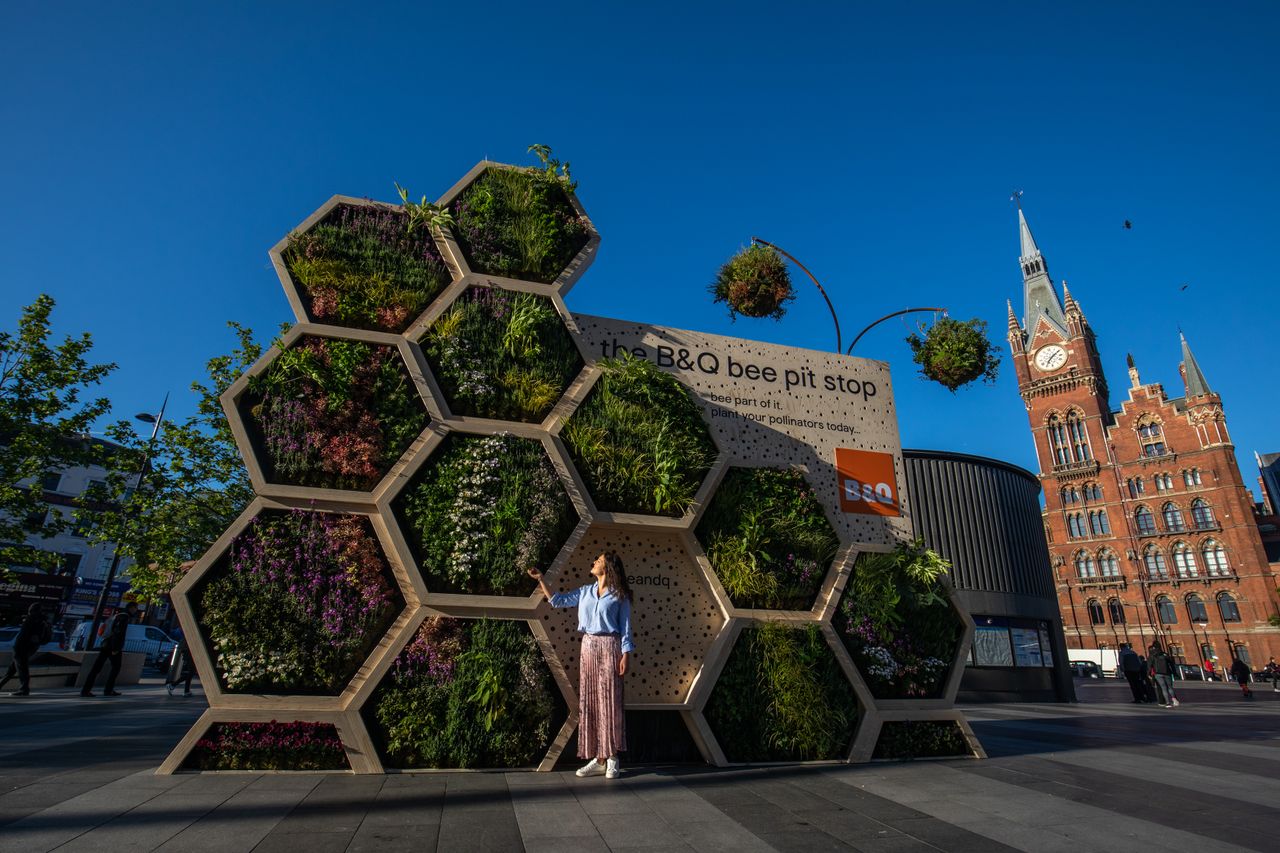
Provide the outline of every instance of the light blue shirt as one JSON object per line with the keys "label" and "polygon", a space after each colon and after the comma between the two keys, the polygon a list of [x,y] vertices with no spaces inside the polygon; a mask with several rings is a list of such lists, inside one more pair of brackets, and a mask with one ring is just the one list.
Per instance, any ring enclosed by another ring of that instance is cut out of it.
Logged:
{"label": "light blue shirt", "polygon": [[572,591],[557,593],[550,598],[551,606],[558,607],[578,606],[578,631],[591,634],[619,634],[621,638],[621,651],[625,653],[635,650],[631,635],[631,601],[621,599],[611,590],[607,590],[603,596],[599,595],[596,583],[590,583]]}

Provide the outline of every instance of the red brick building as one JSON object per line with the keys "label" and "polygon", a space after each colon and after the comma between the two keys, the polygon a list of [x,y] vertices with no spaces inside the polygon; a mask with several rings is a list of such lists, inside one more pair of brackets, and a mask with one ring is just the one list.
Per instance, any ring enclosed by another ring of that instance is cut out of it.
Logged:
{"label": "red brick building", "polygon": [[1229,667],[1234,652],[1258,669],[1272,656],[1280,658],[1280,628],[1270,623],[1280,613],[1280,600],[1256,520],[1252,497],[1242,481],[1220,396],[1214,392],[1183,337],[1181,372],[1185,395],[1170,397],[1159,383],[1143,383],[1130,355],[1127,398],[1113,411],[1095,337],[1083,312],[1064,284],[1061,300],[1023,214],[1019,212],[1025,314],[1021,324],[1009,304],[1008,339],[1036,446],[1045,501],[1044,518],[1068,648],[1117,648],[1126,643],[1143,650],[1156,638],[1184,662]]}

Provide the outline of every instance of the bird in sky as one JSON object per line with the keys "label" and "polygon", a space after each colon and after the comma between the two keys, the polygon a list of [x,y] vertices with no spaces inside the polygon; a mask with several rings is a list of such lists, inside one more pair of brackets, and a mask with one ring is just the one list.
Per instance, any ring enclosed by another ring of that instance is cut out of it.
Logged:
{"label": "bird in sky", "polygon": [[1126,219],[1123,224],[1123,228],[1127,230],[1131,230],[1132,226],[1131,221]]}
{"label": "bird in sky", "polygon": [[1180,287],[1180,291],[1184,291],[1189,288],[1189,284],[1184,284]]}

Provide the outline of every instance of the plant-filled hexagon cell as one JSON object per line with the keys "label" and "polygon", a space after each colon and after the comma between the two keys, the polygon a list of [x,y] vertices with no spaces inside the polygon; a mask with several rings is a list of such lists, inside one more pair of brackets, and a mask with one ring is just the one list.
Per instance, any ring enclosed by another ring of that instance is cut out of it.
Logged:
{"label": "plant-filled hexagon cell", "polygon": [[688,510],[716,455],[717,449],[697,404],[683,384],[648,361],[626,354],[620,359],[602,359],[597,365],[602,373],[586,398],[563,427],[562,438],[599,511],[648,514],[679,517]]}
{"label": "plant-filled hexagon cell", "polygon": [[289,348],[281,351],[265,370],[253,377],[237,404],[266,480],[277,484],[367,491],[373,488],[427,426],[430,420],[420,395],[395,346],[306,335]]}
{"label": "plant-filled hexagon cell", "polygon": [[214,722],[183,763],[184,769],[201,770],[305,771],[348,770],[350,765],[334,723],[300,721],[282,722],[273,720],[269,722]]}
{"label": "plant-filled hexagon cell", "polygon": [[488,286],[471,286],[434,322],[419,343],[454,415],[540,423],[582,369],[584,361],[550,298]]}
{"label": "plant-filled hexagon cell", "polygon": [[317,323],[388,332],[402,332],[452,280],[426,225],[411,224],[407,212],[383,205],[339,203],[325,218],[306,232],[292,234],[281,258],[295,283],[309,319]]}
{"label": "plant-filled hexagon cell", "polygon": [[934,721],[887,721],[883,723],[873,754],[873,759],[904,760],[919,758],[964,756],[973,754],[957,721],[951,720]]}
{"label": "plant-filled hexagon cell", "polygon": [[950,564],[918,542],[902,544],[891,553],[863,553],[856,561],[834,617],[834,626],[875,698],[881,699],[922,699],[940,697],[964,631],[960,618],[952,605],[942,579]]}
{"label": "plant-filled hexagon cell", "polygon": [[367,517],[300,510],[285,511],[269,510],[257,515],[232,543],[225,556],[192,596],[198,622],[210,647],[221,686],[228,693],[309,694],[339,695],[405,604]]}
{"label": "plant-filled hexagon cell", "polygon": [[453,233],[470,269],[478,273],[534,282],[552,283],[590,240],[590,229],[568,199],[573,186],[566,175],[558,174],[553,168],[543,170],[521,169],[494,165],[487,168],[455,198],[448,208],[454,219]]}
{"label": "plant-filled hexagon cell", "polygon": [[736,607],[768,609],[810,610],[840,542],[825,516],[821,504],[800,470],[732,467],[717,488],[695,532],[719,580]]}
{"label": "plant-filled hexagon cell", "polygon": [[727,759],[736,762],[845,759],[853,740],[859,711],[855,693],[817,625],[789,626],[779,623],[765,623],[742,630],[709,698],[704,714]]}
{"label": "plant-filled hexagon cell", "polygon": [[527,624],[519,621],[473,620],[431,616],[423,623],[364,708],[364,717],[385,765],[398,768],[505,768],[535,765],[544,756],[567,715],[562,697]]}
{"label": "plant-filled hexagon cell", "polygon": [[530,583],[524,569],[534,567],[546,571],[578,523],[578,516],[541,442],[505,434],[482,436],[453,433],[443,441],[396,500],[393,507],[428,589],[433,592],[503,595],[529,595]]}

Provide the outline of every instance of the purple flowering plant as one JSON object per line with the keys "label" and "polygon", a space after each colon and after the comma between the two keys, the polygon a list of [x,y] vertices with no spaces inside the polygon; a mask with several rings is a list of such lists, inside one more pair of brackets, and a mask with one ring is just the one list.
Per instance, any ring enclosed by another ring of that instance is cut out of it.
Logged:
{"label": "purple flowering plant", "polygon": [[198,742],[184,764],[190,769],[209,770],[283,770],[306,771],[349,769],[350,765],[334,725],[329,723],[298,721],[280,722],[273,720],[266,723],[214,723]]}

